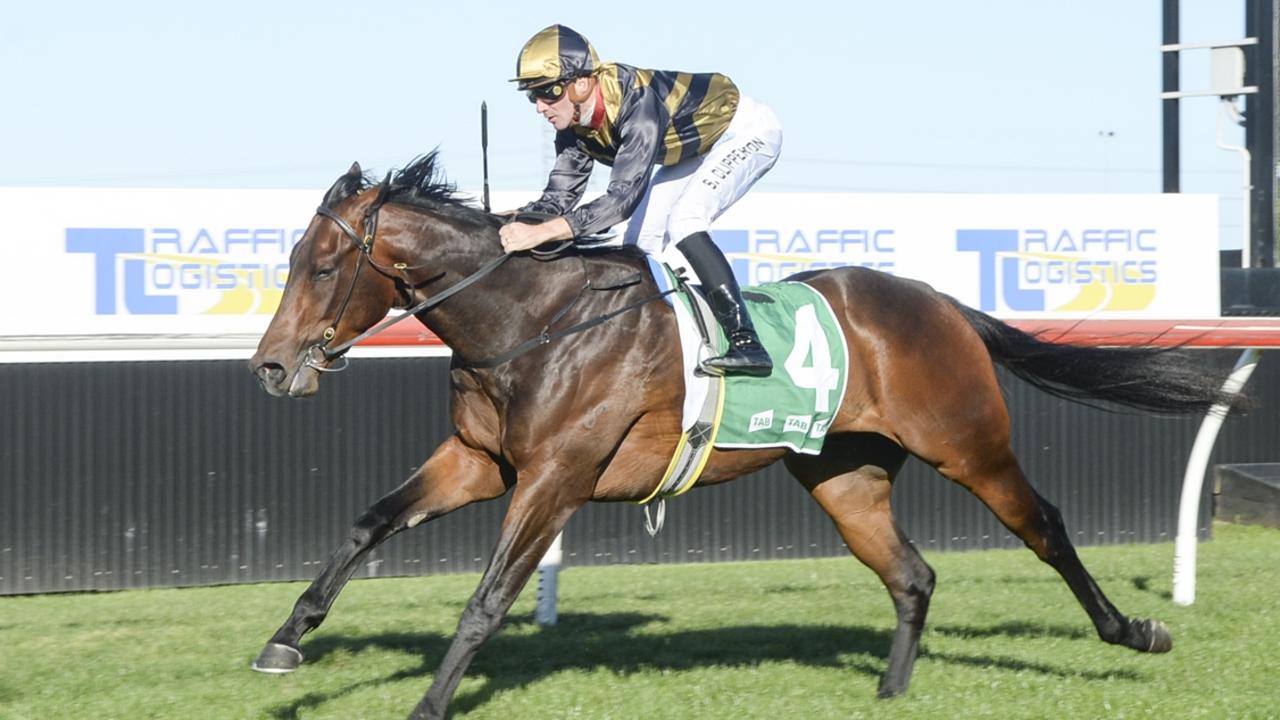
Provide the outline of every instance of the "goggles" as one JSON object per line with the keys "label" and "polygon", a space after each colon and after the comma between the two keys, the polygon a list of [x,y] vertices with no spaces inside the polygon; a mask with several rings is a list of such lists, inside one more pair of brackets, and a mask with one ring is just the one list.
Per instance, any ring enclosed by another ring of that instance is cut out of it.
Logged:
{"label": "goggles", "polygon": [[526,90],[526,95],[531,103],[536,103],[539,99],[551,105],[561,100],[565,95],[565,89],[570,80],[562,80],[551,83],[542,85]]}

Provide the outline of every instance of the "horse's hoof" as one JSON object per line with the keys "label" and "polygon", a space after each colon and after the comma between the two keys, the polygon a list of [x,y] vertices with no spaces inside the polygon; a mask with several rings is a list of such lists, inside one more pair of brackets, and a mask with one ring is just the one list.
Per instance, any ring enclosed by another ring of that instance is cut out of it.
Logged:
{"label": "horse's hoof", "polygon": [[1161,621],[1150,619],[1145,621],[1146,630],[1149,637],[1149,642],[1146,652],[1153,653],[1163,653],[1168,652],[1172,649],[1173,643],[1171,633],[1167,625]]}
{"label": "horse's hoof", "polygon": [[303,659],[302,653],[297,648],[269,641],[256,659],[251,664],[252,669],[259,672],[275,674],[280,674],[292,672],[297,669]]}

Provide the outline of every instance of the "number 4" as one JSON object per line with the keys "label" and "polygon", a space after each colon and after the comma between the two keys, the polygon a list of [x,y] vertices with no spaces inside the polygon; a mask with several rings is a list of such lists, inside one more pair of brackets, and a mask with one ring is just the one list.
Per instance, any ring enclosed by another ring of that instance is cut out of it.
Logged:
{"label": "number 4", "polygon": [[[830,412],[830,393],[837,388],[839,372],[832,366],[830,349],[826,335],[818,320],[814,304],[806,304],[797,309],[795,316],[794,345],[785,362],[784,367],[797,387],[814,390],[816,394],[815,412]],[[811,359],[810,365],[805,366],[806,359]]]}

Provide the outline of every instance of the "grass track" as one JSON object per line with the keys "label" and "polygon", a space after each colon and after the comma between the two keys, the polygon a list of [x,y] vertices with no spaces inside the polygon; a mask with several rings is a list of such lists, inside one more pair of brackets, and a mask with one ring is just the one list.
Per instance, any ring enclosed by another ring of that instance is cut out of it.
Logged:
{"label": "grass track", "polygon": [[[533,591],[525,592],[504,629],[482,650],[454,700],[454,718],[718,719],[769,718],[1280,718],[1280,531],[1218,524],[1214,541],[1201,545],[1197,604],[1180,608],[1170,602],[1172,544],[1082,549],[1081,556],[1116,605],[1129,614],[1162,618],[1173,630],[1175,647],[1169,655],[1143,655],[1101,643],[1062,581],[1025,550],[926,555],[940,576],[911,690],[904,698],[882,703],[873,698],[893,627],[892,607],[876,577],[849,558],[758,563],[570,568],[561,575],[561,623],[543,630],[531,623]],[[286,615],[303,583],[0,599],[0,718],[400,718],[407,714],[426,687],[478,576],[353,581],[323,627],[303,641],[306,663],[292,676],[268,676],[250,672],[247,664]]]}

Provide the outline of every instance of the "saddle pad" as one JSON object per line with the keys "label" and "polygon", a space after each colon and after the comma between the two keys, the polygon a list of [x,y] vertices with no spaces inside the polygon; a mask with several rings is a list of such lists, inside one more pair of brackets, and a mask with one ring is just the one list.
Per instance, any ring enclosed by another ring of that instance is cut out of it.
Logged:
{"label": "saddle pad", "polygon": [[[830,422],[839,409],[847,382],[847,344],[827,300],[810,286],[797,282],[778,282],[745,288],[743,295],[760,338],[775,363],[771,377],[763,378],[730,375],[725,377],[719,427],[713,431],[714,447],[732,448],[787,447],[799,453],[819,454]],[[728,344],[707,309],[705,300],[679,293],[670,300],[676,309],[685,374],[685,398],[682,429],[692,431],[701,417],[705,423],[711,379],[694,372],[699,360],[713,353],[703,345],[699,324],[714,332],[719,349]],[[676,286],[670,264],[650,263],[661,288]]]}
{"label": "saddle pad", "polygon": [[774,364],[773,373],[765,378],[730,375],[725,377],[725,398],[715,448],[785,447],[800,453],[819,454],[831,421],[838,412],[848,380],[848,351],[846,340],[825,297],[804,283],[783,281],[745,288],[743,294],[751,319]]}

